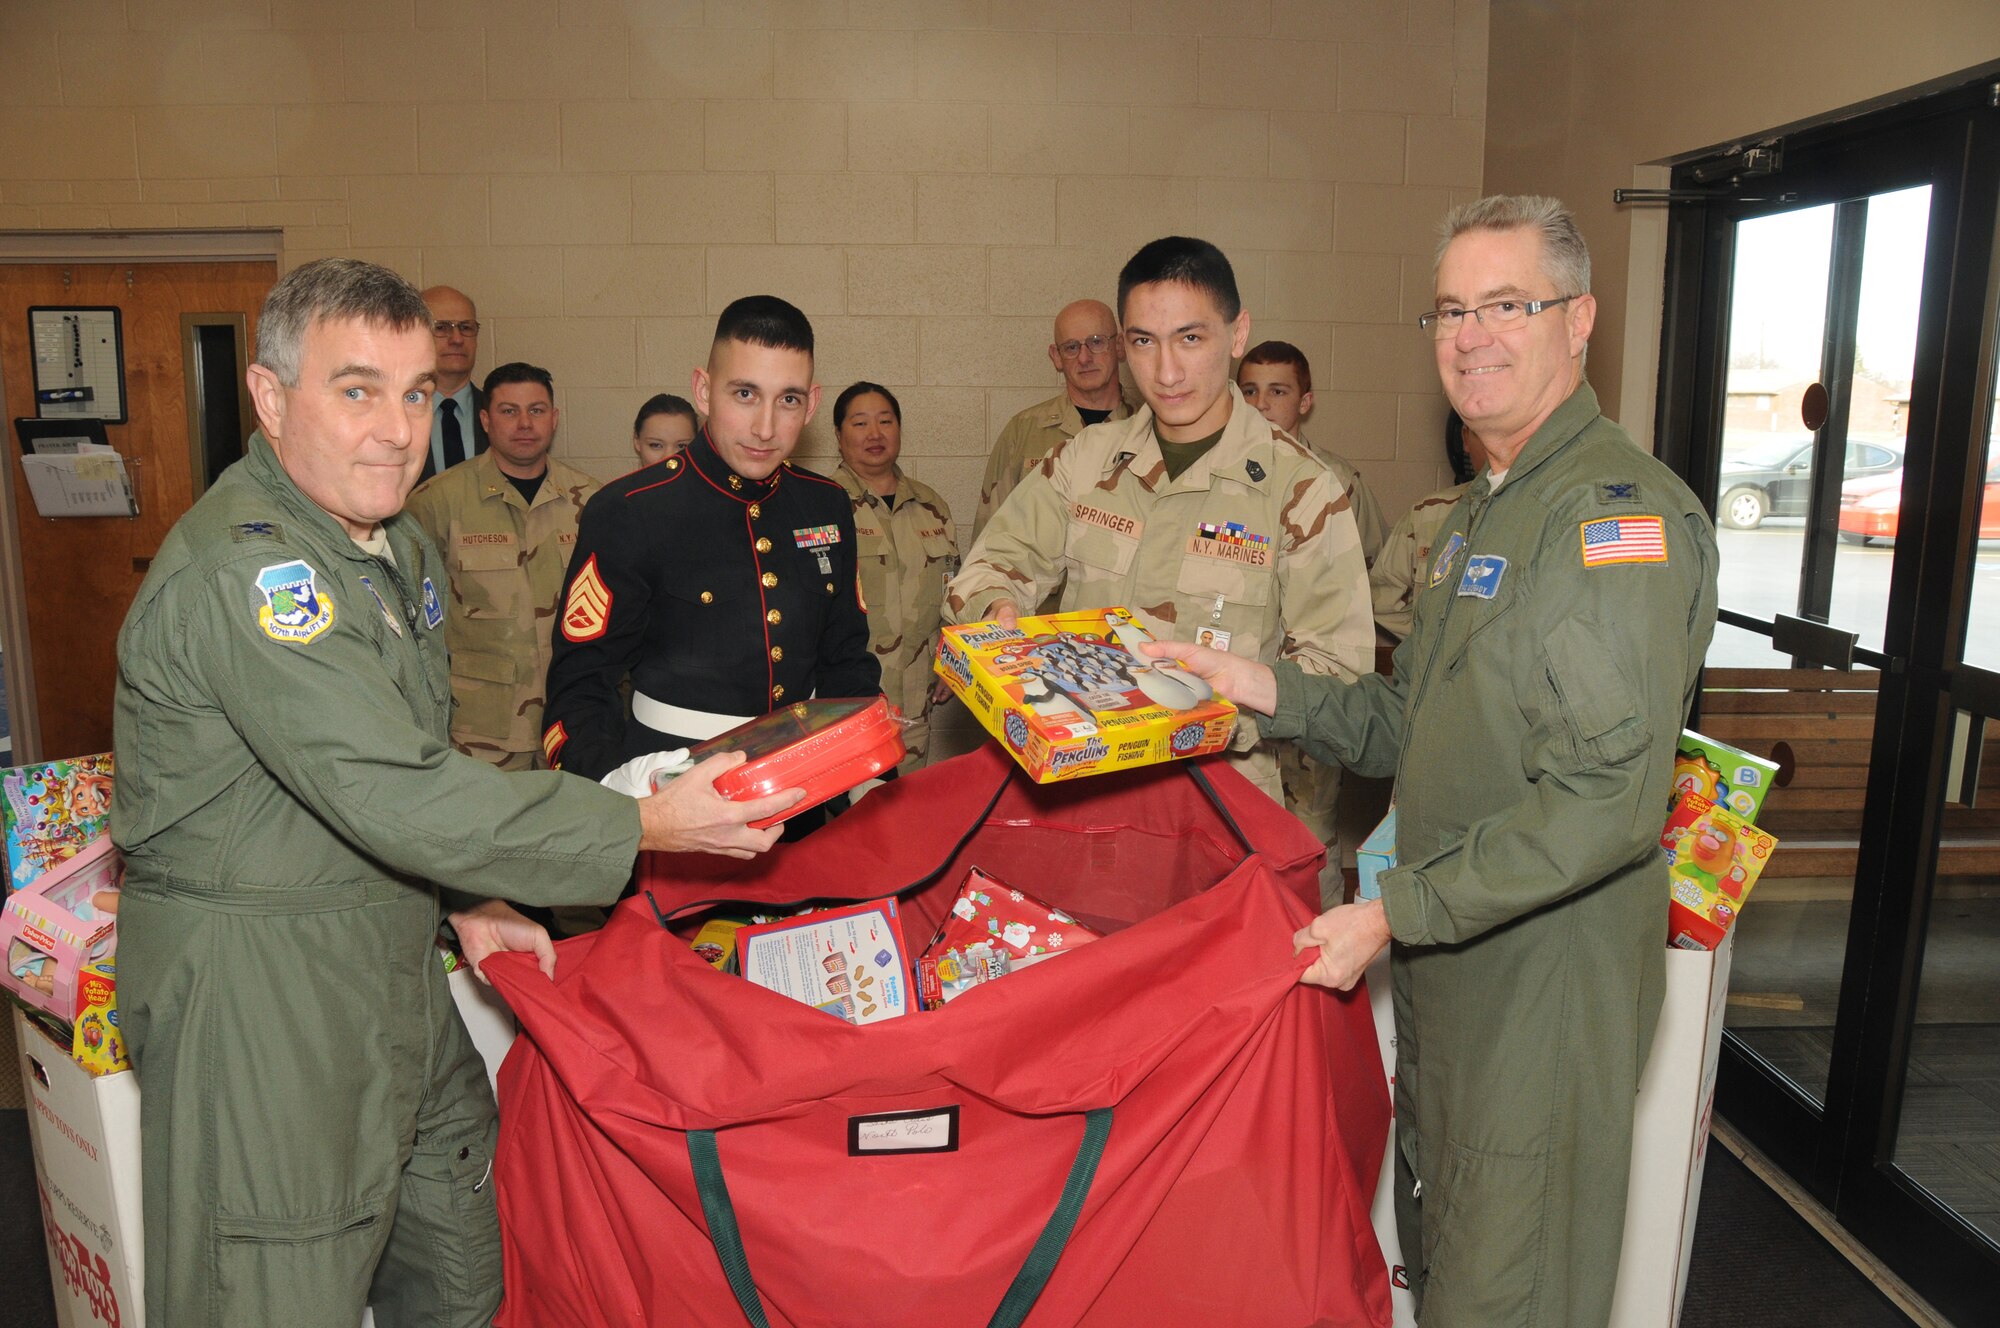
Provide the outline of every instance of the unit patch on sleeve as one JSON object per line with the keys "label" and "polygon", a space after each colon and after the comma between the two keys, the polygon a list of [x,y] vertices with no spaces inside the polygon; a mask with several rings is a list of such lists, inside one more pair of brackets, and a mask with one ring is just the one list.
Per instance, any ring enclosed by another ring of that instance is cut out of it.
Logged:
{"label": "unit patch on sleeve", "polygon": [[1580,542],[1583,565],[1589,567],[1629,563],[1667,563],[1668,555],[1664,539],[1663,518],[1654,515],[1601,518],[1580,523]]}
{"label": "unit patch on sleeve", "polygon": [[562,630],[564,638],[574,643],[586,642],[603,636],[607,629],[612,596],[600,575],[594,553],[570,584],[563,611]]}
{"label": "unit patch on sleeve", "polygon": [[336,615],[333,601],[316,586],[316,571],[301,559],[262,568],[256,578],[256,584],[266,602],[257,609],[259,627],[273,640],[290,644],[303,644],[313,641],[333,624]]}

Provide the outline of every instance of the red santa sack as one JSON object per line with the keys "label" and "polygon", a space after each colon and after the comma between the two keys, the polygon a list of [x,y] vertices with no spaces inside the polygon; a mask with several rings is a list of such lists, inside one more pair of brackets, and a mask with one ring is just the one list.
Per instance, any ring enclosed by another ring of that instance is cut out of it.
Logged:
{"label": "red santa sack", "polygon": [[[880,787],[822,831],[750,862],[657,854],[641,868],[642,889],[600,933],[563,943],[554,984],[524,955],[496,956],[486,967],[523,1028],[498,1077],[502,1128],[495,1170],[505,1244],[505,1328],[617,1325],[819,1326],[959,1324],[1286,1328],[1390,1324],[1387,1276],[1368,1217],[1390,1115],[1367,995],[1302,987],[1290,937],[1313,916],[1322,846],[1277,804],[1221,763],[1184,764],[1036,786],[992,745]],[[710,967],[686,943],[702,901],[860,900],[897,893],[911,949],[924,947],[970,865],[1074,915],[1105,937],[966,993],[944,1008],[859,1027]]]}

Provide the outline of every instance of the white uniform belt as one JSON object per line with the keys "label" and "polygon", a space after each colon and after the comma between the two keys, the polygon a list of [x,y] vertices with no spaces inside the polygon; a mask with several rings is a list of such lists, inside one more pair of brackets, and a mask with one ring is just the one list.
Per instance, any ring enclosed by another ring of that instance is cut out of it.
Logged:
{"label": "white uniform belt", "polygon": [[748,722],[756,716],[735,716],[687,709],[662,702],[635,690],[631,698],[633,716],[641,723],[659,732],[701,741],[712,738]]}

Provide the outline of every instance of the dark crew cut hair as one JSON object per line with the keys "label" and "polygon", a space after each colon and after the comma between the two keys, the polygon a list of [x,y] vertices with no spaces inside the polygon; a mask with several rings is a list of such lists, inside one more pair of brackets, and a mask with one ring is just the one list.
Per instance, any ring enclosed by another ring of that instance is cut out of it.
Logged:
{"label": "dark crew cut hair", "polygon": [[1127,299],[1134,287],[1161,282],[1176,282],[1208,293],[1227,323],[1234,320],[1241,311],[1241,300],[1231,264],[1221,250],[1205,240],[1181,236],[1168,236],[1147,243],[1128,261],[1120,272],[1117,295],[1120,321],[1124,321]]}
{"label": "dark crew cut hair", "polygon": [[483,395],[490,398],[496,387],[510,384],[529,383],[538,383],[546,390],[552,403],[554,398],[554,388],[552,376],[546,369],[524,362],[516,361],[500,365],[488,373],[482,386]]}
{"label": "dark crew cut hair", "polygon": [[801,351],[809,355],[814,354],[814,334],[807,316],[794,305],[778,297],[767,295],[754,295],[740,298],[730,303],[720,315],[713,341],[736,340],[768,348]]}

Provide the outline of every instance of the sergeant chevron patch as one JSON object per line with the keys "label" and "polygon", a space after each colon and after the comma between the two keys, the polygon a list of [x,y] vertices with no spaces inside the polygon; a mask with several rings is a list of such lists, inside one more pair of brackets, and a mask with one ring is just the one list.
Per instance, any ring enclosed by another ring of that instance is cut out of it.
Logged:
{"label": "sergeant chevron patch", "polygon": [[572,582],[566,597],[561,629],[566,640],[576,644],[596,639],[604,635],[607,629],[612,596],[600,575],[594,553]]}

